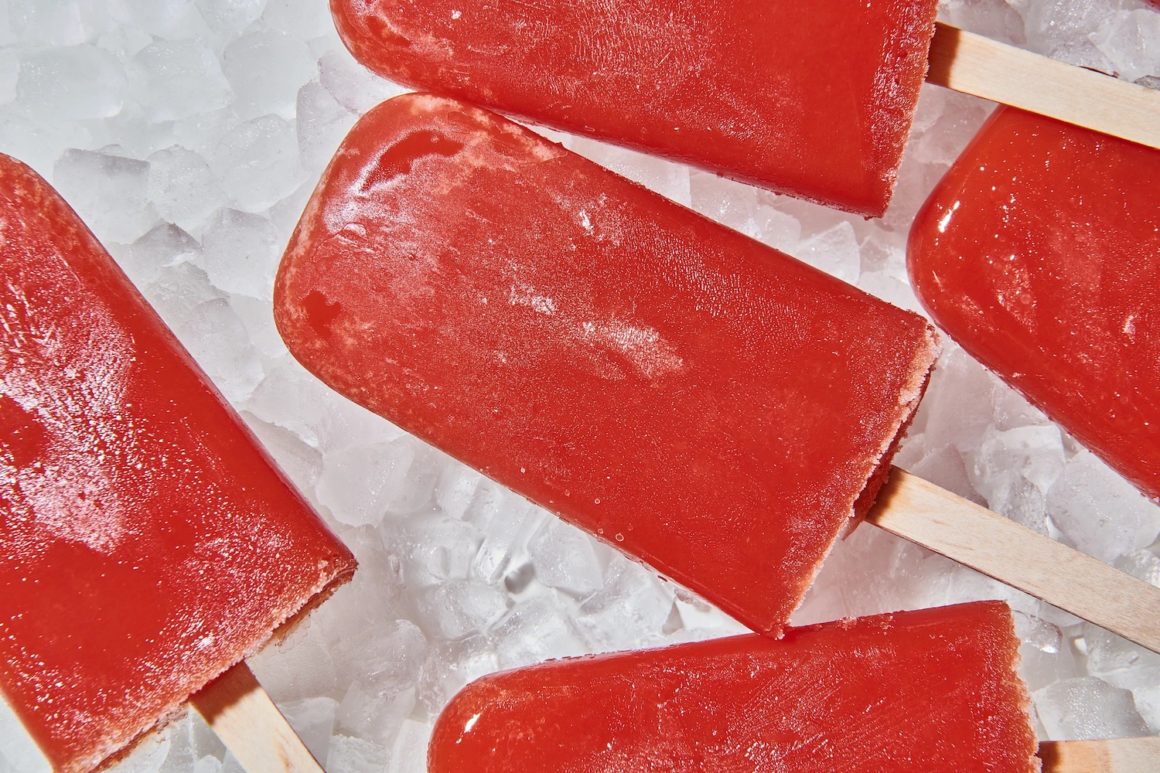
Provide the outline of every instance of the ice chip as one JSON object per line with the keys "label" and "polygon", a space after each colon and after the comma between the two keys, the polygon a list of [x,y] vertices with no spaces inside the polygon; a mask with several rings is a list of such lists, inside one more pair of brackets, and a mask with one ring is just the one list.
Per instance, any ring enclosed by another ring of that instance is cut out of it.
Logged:
{"label": "ice chip", "polygon": [[243,118],[252,118],[272,114],[288,119],[294,116],[296,95],[302,84],[317,74],[317,66],[305,43],[277,31],[259,30],[245,35],[231,42],[224,52],[224,71],[236,95],[234,107]]}
{"label": "ice chip", "polygon": [[213,284],[224,291],[264,299],[272,297],[273,272],[280,246],[280,235],[266,217],[224,208],[217,213],[207,227],[203,240],[205,270]]}
{"label": "ice chip", "polygon": [[1160,508],[1145,497],[1133,486],[1091,453],[1084,449],[1069,461],[1048,493],[1048,512],[1055,525],[1075,544],[1096,557],[1109,562],[1126,553],[1146,547],[1154,542],[1160,532]]}
{"label": "ice chip", "polygon": [[259,213],[270,208],[280,200],[294,192],[306,178],[300,164],[294,125],[282,118],[274,115],[266,115],[242,124],[234,129],[223,138],[213,160],[213,166],[221,181],[222,186],[237,208],[247,212]]}
{"label": "ice chip", "polygon": [[1144,736],[1148,734],[1148,728],[1136,709],[1131,692],[1111,686],[1096,677],[1083,677],[1063,680],[1032,693],[1035,708],[1050,738],[1079,740]]}
{"label": "ice chip", "polygon": [[81,45],[72,47],[49,49],[28,56],[22,61],[17,88],[19,103],[43,121],[71,121],[91,119],[105,119],[117,115],[123,107],[128,86],[123,67],[110,53],[91,45]]}
{"label": "ice chip", "polygon": [[200,232],[209,216],[225,202],[225,197],[204,157],[183,147],[175,145],[153,153],[148,159],[149,169],[147,193],[157,212],[163,219],[191,232]]}
{"label": "ice chip", "polygon": [[603,584],[603,567],[608,559],[608,551],[577,528],[557,519],[546,521],[529,543],[528,548],[535,566],[536,577],[544,584],[581,597],[599,590]]}
{"label": "ice chip", "polygon": [[124,157],[112,152],[97,152],[82,150],[69,150],[62,155],[54,168],[53,181],[60,192],[85,221],[102,242],[130,243],[146,233],[157,221],[157,216],[147,197],[149,166],[147,162]]}
{"label": "ice chip", "polygon": [[134,91],[136,98],[154,121],[169,121],[226,107],[230,99],[230,87],[223,74],[215,53],[203,44],[194,40],[166,41],[154,41],[134,57]]}

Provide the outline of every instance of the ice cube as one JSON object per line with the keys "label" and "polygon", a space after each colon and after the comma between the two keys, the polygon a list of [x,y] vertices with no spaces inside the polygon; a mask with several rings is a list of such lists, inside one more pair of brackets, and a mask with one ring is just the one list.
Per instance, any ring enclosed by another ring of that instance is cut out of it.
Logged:
{"label": "ice cube", "polygon": [[127,90],[127,82],[123,68],[114,56],[94,46],[80,45],[72,47],[49,49],[28,55],[22,62],[17,84],[18,103],[44,122],[110,118],[123,108]]}
{"label": "ice cube", "polygon": [[390,759],[387,770],[392,771],[421,771],[426,769],[427,746],[431,733],[430,725],[407,718],[402,722],[391,750]]}
{"label": "ice cube", "polygon": [[841,222],[822,232],[811,236],[795,247],[794,256],[848,283],[856,283],[860,273],[860,247],[853,228],[848,222]]}
{"label": "ice cube", "polygon": [[332,738],[325,769],[339,773],[382,773],[386,768],[389,757],[386,749],[369,741],[343,735],[337,735]]}
{"label": "ice cube", "polygon": [[432,633],[436,638],[457,639],[473,634],[482,633],[507,612],[508,602],[501,590],[493,586],[471,580],[452,580],[428,587],[418,594],[417,603],[420,621],[425,631]]}
{"label": "ice cube", "polygon": [[196,0],[200,14],[208,27],[222,37],[232,38],[260,17],[268,0]]}
{"label": "ice cube", "polygon": [[200,233],[210,215],[225,203],[225,197],[204,157],[183,147],[175,145],[149,155],[149,172],[147,186],[147,195],[160,217],[192,233]]}
{"label": "ice cube", "polygon": [[102,242],[131,243],[149,231],[159,220],[148,198],[149,163],[124,157],[113,152],[97,152],[73,149],[64,153],[56,164],[53,173],[53,182],[61,194],[80,215]]}
{"label": "ice cube", "polygon": [[456,692],[469,682],[501,668],[495,650],[495,644],[490,636],[478,635],[455,641],[432,641],[427,660],[421,671],[417,697],[432,720]]}
{"label": "ice cube", "polygon": [[408,90],[403,87],[378,77],[360,65],[342,46],[324,53],[319,62],[321,84],[334,98],[340,104],[352,113],[361,115],[384,100]]}
{"label": "ice cube", "polygon": [[416,705],[415,688],[408,688],[400,692],[385,692],[356,682],[351,685],[338,708],[336,727],[340,733],[369,740],[380,745],[389,745],[407,715],[413,711]]}
{"label": "ice cube", "polygon": [[442,513],[452,518],[463,518],[481,486],[486,485],[484,476],[467,466],[453,462],[449,462],[441,466],[441,472],[435,488],[435,501]]}
{"label": "ice cube", "polygon": [[1033,698],[1037,713],[1051,739],[1079,740],[1144,736],[1148,734],[1148,727],[1137,711],[1130,691],[1113,687],[1095,677],[1083,677],[1063,680],[1035,692]]}
{"label": "ice cube", "polygon": [[329,161],[355,120],[355,116],[338,102],[320,83],[312,81],[303,86],[298,93],[296,114],[298,143],[304,165],[309,169],[321,171]]}
{"label": "ice cube", "polygon": [[0,105],[6,105],[17,97],[17,85],[20,69],[20,59],[16,51],[9,49],[0,49]]}
{"label": "ice cube", "polygon": [[204,268],[214,286],[227,292],[241,294],[260,299],[272,299],[274,278],[282,247],[280,235],[266,217],[224,208],[217,213],[208,224],[203,238]]}
{"label": "ice cube", "polygon": [[275,30],[264,29],[249,33],[231,42],[225,50],[223,60],[224,72],[235,93],[234,108],[242,118],[252,118],[272,114],[288,119],[294,117],[296,96],[300,87],[316,75],[317,65],[305,43]]}
{"label": "ice cube", "polygon": [[225,298],[217,298],[196,306],[186,320],[174,326],[174,331],[186,344],[194,358],[226,398],[235,405],[240,404],[251,395],[264,376],[264,371],[256,356],[245,327]]}
{"label": "ice cube", "polygon": [[1160,76],[1160,15],[1155,8],[1141,8],[1123,13],[1107,14],[1096,31],[1089,36],[1093,44],[1112,62],[1119,77],[1133,81],[1150,76]]}
{"label": "ice cube", "polygon": [[57,0],[53,3],[42,0],[8,0],[5,8],[11,41],[18,41],[25,44],[65,47],[85,42],[88,35],[80,3],[76,0]]}
{"label": "ice cube", "polygon": [[279,116],[267,115],[244,123],[230,131],[222,140],[213,159],[213,165],[223,188],[238,209],[252,213],[259,213],[269,209],[281,199],[293,193],[304,182],[305,174],[300,164],[294,125]]}
{"label": "ice cube", "polygon": [[616,145],[577,135],[567,135],[565,144],[568,148],[625,177],[641,184],[680,204],[691,206],[691,193],[690,170],[688,166]]}
{"label": "ice cube", "polygon": [[293,36],[299,39],[308,39],[323,35],[334,38],[333,21],[330,15],[328,5],[311,0],[267,0],[266,7],[262,17],[263,24],[271,28]]}
{"label": "ice cube", "polygon": [[[389,510],[412,510],[418,501],[430,501],[426,486],[427,476],[413,475],[417,457],[422,451],[417,441],[404,437],[389,443],[350,447],[327,455],[318,485],[318,496],[340,522],[352,525],[378,525]],[[420,465],[425,457],[419,456]]]}
{"label": "ice cube", "polygon": [[586,641],[597,651],[613,651],[660,644],[664,641],[664,628],[673,608],[675,587],[657,577],[651,570],[624,556],[611,554],[603,587],[592,594],[581,603],[576,622],[584,632]]}
{"label": "ice cube", "polygon": [[324,697],[315,697],[280,704],[279,708],[285,716],[288,722],[316,759],[326,760],[338,706],[334,700]]}
{"label": "ice cube", "polygon": [[544,520],[542,527],[529,542],[528,549],[535,566],[535,576],[544,584],[581,597],[599,590],[603,584],[603,570],[608,558],[608,548],[597,543],[577,528],[555,518]]}
{"label": "ice cube", "polygon": [[1090,452],[1083,450],[1068,462],[1059,478],[1049,491],[1048,506],[1051,519],[1067,538],[1090,554],[1105,561],[1110,561],[1123,554],[1146,547],[1154,542],[1160,532],[1160,507],[1146,498],[1136,489]]}
{"label": "ice cube", "polygon": [[1048,425],[1022,427],[1004,431],[989,428],[978,451],[966,454],[967,471],[972,487],[986,499],[989,508],[1041,534],[1048,534],[1045,511],[1047,492],[1064,469],[1065,461],[1061,434],[1057,427]]}
{"label": "ice cube", "polygon": [[109,251],[137,287],[146,287],[158,281],[165,269],[183,262],[195,260],[200,252],[200,245],[186,232],[174,225],[165,224],[155,227],[131,245],[108,244]]}
{"label": "ice cube", "polygon": [[223,74],[215,53],[202,43],[192,40],[166,41],[154,41],[136,54],[133,61],[134,95],[153,121],[169,121],[226,107],[230,100],[230,86]]}
{"label": "ice cube", "polygon": [[194,36],[203,30],[203,22],[197,10],[194,0],[166,0],[162,3],[155,0],[118,0],[114,13],[123,23],[140,28],[154,36],[172,39]]}
{"label": "ice cube", "polygon": [[547,659],[586,654],[589,650],[568,611],[569,603],[557,593],[550,592],[515,607],[492,629],[496,656],[499,666],[506,669],[539,663]]}
{"label": "ice cube", "polygon": [[5,699],[0,694],[0,773],[49,773],[51,767],[48,762],[25,730],[20,720]]}

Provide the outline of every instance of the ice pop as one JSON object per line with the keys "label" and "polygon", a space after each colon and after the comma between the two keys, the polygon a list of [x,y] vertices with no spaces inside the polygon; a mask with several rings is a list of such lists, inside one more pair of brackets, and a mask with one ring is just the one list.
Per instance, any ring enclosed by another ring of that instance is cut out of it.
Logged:
{"label": "ice pop", "polygon": [[90,770],[172,715],[191,694],[267,642],[273,630],[350,578],[355,561],[272,465],[241,422],[67,204],[28,167],[0,155],[0,688],[54,767],[65,771]]}
{"label": "ice pop", "polygon": [[337,27],[347,46],[361,62],[382,76],[553,126],[699,165],[734,178],[870,216],[882,215],[889,201],[924,75],[936,15],[936,0],[891,0],[871,3],[738,0],[725,6],[708,0],[653,0],[557,2],[463,3],[456,0],[330,0]]}
{"label": "ice pop", "polygon": [[913,225],[909,245],[909,267],[915,289],[940,326],[973,354],[1153,498],[1160,498],[1160,262],[1160,152],[1006,107],[998,110],[931,195]]}
{"label": "ice pop", "polygon": [[439,716],[429,747],[429,773],[531,770],[578,771],[652,771],[735,770],[801,773],[808,771],[1039,771],[1034,733],[1027,714],[1029,698],[1015,671],[1019,648],[1009,609],[1001,601],[977,603],[849,620],[787,631],[782,640],[743,636],[645,651],[557,661],[481,678],[461,691]]}
{"label": "ice pop", "polygon": [[871,505],[897,441],[919,401],[937,350],[932,329],[920,319],[649,192],[494,114],[445,98],[409,94],[382,104],[357,123],[325,173],[283,257],[275,287],[275,320],[293,355],[333,388],[698,592],[758,631],[780,631],[839,533]]}

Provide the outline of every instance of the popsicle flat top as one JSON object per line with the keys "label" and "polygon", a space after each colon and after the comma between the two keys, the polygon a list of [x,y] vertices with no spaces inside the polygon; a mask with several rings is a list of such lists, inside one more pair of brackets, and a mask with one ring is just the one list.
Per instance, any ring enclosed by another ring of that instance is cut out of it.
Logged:
{"label": "popsicle flat top", "polygon": [[445,98],[409,94],[376,107],[353,128],[316,190],[283,258],[275,286],[275,321],[294,356],[333,388],[706,597],[756,630],[777,632],[795,608],[822,558],[855,510],[868,508],[896,439],[919,401],[935,352],[933,331],[924,321],[664,199],[494,114]]}
{"label": "popsicle flat top", "polygon": [[178,709],[191,693],[265,643],[276,626],[352,574],[354,560],[280,475],[236,416],[66,203],[34,171],[0,155],[0,687],[54,766],[64,770],[88,770]]}
{"label": "popsicle flat top", "polygon": [[1160,499],[1160,151],[1006,107],[997,111],[931,195],[912,226],[908,256],[910,272],[919,297],[937,321],[953,338],[1149,495]]}
{"label": "popsicle flat top", "polygon": [[1019,641],[1014,635],[1010,610],[1001,602],[979,602],[957,606],[898,613],[790,630],[780,642],[757,636],[734,637],[655,650],[557,661],[485,677],[465,687],[438,718],[429,749],[430,773],[532,770],[579,771],[657,771],[740,770],[785,773],[823,772],[992,770],[1010,772],[1039,770],[1035,738],[1027,713],[1029,698],[1015,671]]}
{"label": "popsicle flat top", "polygon": [[748,182],[870,216],[881,216],[889,200],[927,66],[937,0],[892,0],[854,3],[843,0],[735,0],[724,4],[711,0],[592,0],[465,3],[457,0],[330,0],[339,33],[356,58],[381,75],[418,88],[458,98],[546,124],[692,163]]}

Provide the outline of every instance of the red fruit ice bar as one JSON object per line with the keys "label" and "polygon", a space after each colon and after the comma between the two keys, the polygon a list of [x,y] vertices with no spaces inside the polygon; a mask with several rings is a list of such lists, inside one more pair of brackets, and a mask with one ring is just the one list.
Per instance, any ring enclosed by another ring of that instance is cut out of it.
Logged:
{"label": "red fruit ice bar", "polygon": [[935,354],[934,332],[923,320],[682,208],[494,114],[448,99],[413,94],[388,101],[364,117],[347,137],[321,181],[283,258],[275,288],[275,320],[290,349],[306,367],[343,394],[703,595],[756,630],[777,632],[797,604],[835,538],[873,499],[896,441],[919,401]]}
{"label": "red fruit ice bar", "polygon": [[1160,151],[1013,109],[1000,108],[930,196],[913,225],[909,245],[909,268],[917,293],[936,321],[960,344],[1153,498],[1160,499]]}
{"label": "red fruit ice bar", "polygon": [[592,0],[474,3],[457,0],[330,0],[339,33],[356,58],[378,74],[418,88],[458,98],[549,125],[694,164],[740,180],[870,216],[881,216],[889,201],[927,65],[936,12],[937,0],[890,0],[858,3],[840,0],[735,0],[724,5],[712,0]]}
{"label": "red fruit ice bar", "polygon": [[1029,698],[1016,673],[1019,641],[1014,635],[1010,611],[1002,601],[978,603],[878,616],[789,630],[781,641],[749,635],[646,651],[556,661],[479,679],[457,695],[439,717],[428,749],[430,773],[536,770],[579,771],[655,771],[736,770],[788,773],[847,771],[1038,771],[1035,736],[1027,715]]}
{"label": "red fruit ice bar", "polygon": [[272,465],[241,422],[67,204],[34,171],[0,155],[0,688],[56,769],[90,770],[179,709],[188,696],[262,645],[277,626],[350,577],[355,562]]}

